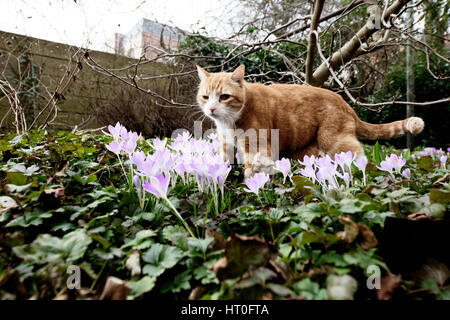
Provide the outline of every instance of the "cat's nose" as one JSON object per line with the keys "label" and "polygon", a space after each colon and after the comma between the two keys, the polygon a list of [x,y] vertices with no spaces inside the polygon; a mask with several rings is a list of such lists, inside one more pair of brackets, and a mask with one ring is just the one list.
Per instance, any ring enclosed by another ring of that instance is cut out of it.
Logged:
{"label": "cat's nose", "polygon": [[212,107],[208,109],[211,111],[209,112],[213,113],[216,109],[217,108]]}

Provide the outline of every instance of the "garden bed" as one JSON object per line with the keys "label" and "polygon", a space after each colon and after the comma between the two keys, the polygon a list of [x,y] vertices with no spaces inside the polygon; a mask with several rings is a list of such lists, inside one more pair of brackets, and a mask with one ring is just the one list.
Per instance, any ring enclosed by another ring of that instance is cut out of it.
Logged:
{"label": "garden bed", "polygon": [[[0,299],[81,299],[118,298],[139,299],[152,297],[189,299],[450,299],[448,257],[445,253],[449,231],[450,175],[446,165],[448,153],[431,148],[408,152],[378,146],[365,148],[368,163],[354,158],[346,163],[344,158],[327,163],[314,162],[310,165],[296,161],[279,162],[278,172],[259,181],[244,183],[243,170],[239,165],[230,166],[213,157],[195,168],[192,160],[190,169],[178,167],[181,155],[201,153],[206,157],[215,156],[215,141],[192,141],[189,136],[180,137],[178,145],[171,141],[137,138],[134,145],[117,133],[114,139],[119,145],[111,144],[113,137],[103,134],[34,131],[25,136],[11,134],[0,138]],[[410,247],[422,243],[421,252],[407,268],[395,256],[411,257],[416,249]],[[199,151],[185,150],[192,145],[199,146]],[[142,164],[136,150],[143,150]],[[328,165],[334,166],[333,172],[325,172]],[[145,162],[153,160],[151,169]],[[389,217],[399,225],[387,222]],[[382,289],[376,290],[378,279]],[[210,169],[201,172],[202,165]],[[391,160],[394,167],[386,167]],[[402,228],[414,224],[409,230]]]}

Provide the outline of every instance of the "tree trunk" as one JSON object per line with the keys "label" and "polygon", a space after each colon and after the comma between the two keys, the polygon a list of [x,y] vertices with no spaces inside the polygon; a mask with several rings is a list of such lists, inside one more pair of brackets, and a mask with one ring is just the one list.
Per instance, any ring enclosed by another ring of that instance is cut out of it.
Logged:
{"label": "tree trunk", "polygon": [[[407,93],[407,101],[412,103],[415,99],[415,90],[414,71],[414,67],[415,59],[412,44],[410,39],[407,40],[406,55],[406,71]],[[414,137],[411,133],[407,133],[407,148],[412,149],[414,146]],[[413,24],[414,8],[409,8],[407,14],[408,12],[408,19],[407,23],[410,27]],[[415,115],[414,105],[407,105],[406,116],[411,117]]]}

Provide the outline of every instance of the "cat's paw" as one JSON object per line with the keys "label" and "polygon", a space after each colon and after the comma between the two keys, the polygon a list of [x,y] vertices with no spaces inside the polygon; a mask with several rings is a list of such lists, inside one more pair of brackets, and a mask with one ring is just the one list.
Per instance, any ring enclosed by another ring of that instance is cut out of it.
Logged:
{"label": "cat's paw", "polygon": [[254,173],[255,172],[251,169],[253,168],[246,168],[244,171],[244,176],[245,180],[252,177]]}
{"label": "cat's paw", "polygon": [[271,175],[277,172],[274,168],[275,163],[273,160],[266,156],[262,155],[259,153],[257,153],[253,160],[252,166],[252,170],[255,172],[263,172]]}

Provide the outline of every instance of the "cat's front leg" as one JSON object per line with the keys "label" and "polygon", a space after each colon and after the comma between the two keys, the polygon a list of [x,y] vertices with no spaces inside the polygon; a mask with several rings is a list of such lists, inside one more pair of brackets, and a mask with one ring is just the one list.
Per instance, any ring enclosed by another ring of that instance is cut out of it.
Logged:
{"label": "cat's front leg", "polygon": [[256,173],[260,172],[264,172],[270,174],[274,174],[274,168],[273,170],[274,163],[267,154],[264,150],[259,150],[262,152],[257,152],[257,148],[253,148],[247,143],[242,140],[238,140],[240,152],[243,154],[244,170],[244,175],[245,179],[252,177]]}
{"label": "cat's front leg", "polygon": [[221,143],[221,145],[219,149],[219,154],[221,157],[223,161],[227,161],[228,160],[227,153],[227,145],[225,141],[223,140],[219,143]]}
{"label": "cat's front leg", "polygon": [[251,152],[250,154],[250,149],[248,143],[246,143],[245,138],[246,137],[242,138],[238,137],[237,141],[238,151],[241,156],[242,157],[240,157],[243,162],[244,166],[244,175],[245,179],[249,178],[249,177],[253,176],[253,167],[252,165],[254,156]]}
{"label": "cat's front leg", "polygon": [[221,157],[223,161],[227,161],[231,164],[235,163],[234,162],[234,144],[229,141],[226,140],[228,139],[224,136],[219,136],[220,147],[219,148],[219,154]]}

